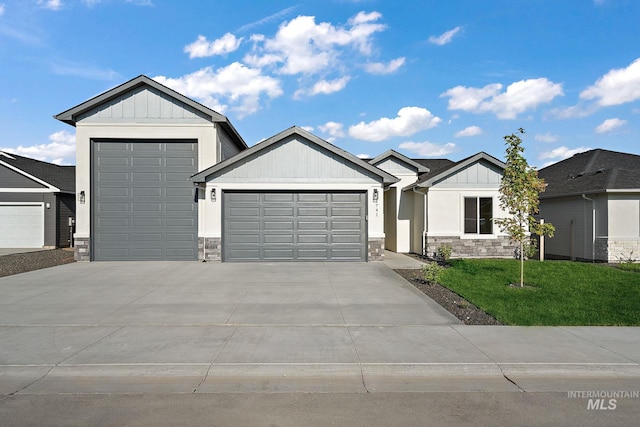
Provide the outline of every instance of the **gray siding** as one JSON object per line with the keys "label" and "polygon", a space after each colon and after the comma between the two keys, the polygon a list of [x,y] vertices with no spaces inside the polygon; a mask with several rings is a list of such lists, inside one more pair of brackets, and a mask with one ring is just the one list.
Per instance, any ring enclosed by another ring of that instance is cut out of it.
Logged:
{"label": "gray siding", "polygon": [[241,150],[225,130],[221,126],[217,126],[217,132],[221,147],[221,161],[225,160],[232,157],[240,152]]}
{"label": "gray siding", "polygon": [[47,188],[47,187],[13,170],[2,165],[0,165],[0,188]]}
{"label": "gray siding", "polygon": [[499,187],[502,175],[501,169],[487,162],[481,161],[472,164],[438,181],[434,184],[441,188],[450,187],[454,188],[463,185],[466,187]]}
{"label": "gray siding", "polygon": [[400,174],[418,174],[415,168],[409,166],[403,162],[395,158],[390,157],[379,163],[375,164],[379,168],[393,175]]}
{"label": "gray siding", "polygon": [[548,199],[541,201],[539,217],[554,225],[555,229],[554,237],[545,239],[545,256],[570,259],[591,259],[593,242],[592,231],[592,206],[590,202],[578,197],[569,197],[561,199]]}
{"label": "gray siding", "polygon": [[93,123],[141,121],[152,122],[178,121],[188,123],[201,123],[205,120],[209,122],[202,113],[189,106],[174,99],[165,94],[148,87],[142,87],[127,93],[120,97],[103,104],[79,117],[78,121]]}
{"label": "gray siding", "polygon": [[57,200],[57,210],[58,224],[56,236],[56,243],[58,247],[69,247],[72,237],[68,223],[68,218],[71,217],[75,218],[75,195],[71,194],[59,194]]}
{"label": "gray siding", "polygon": [[213,178],[220,183],[229,183],[300,182],[320,182],[324,183],[349,181],[355,183],[369,184],[373,182],[379,182],[380,178],[363,169],[355,168],[344,159],[335,157],[334,155],[315,144],[293,138],[285,140],[236,163],[233,168],[224,170]]}

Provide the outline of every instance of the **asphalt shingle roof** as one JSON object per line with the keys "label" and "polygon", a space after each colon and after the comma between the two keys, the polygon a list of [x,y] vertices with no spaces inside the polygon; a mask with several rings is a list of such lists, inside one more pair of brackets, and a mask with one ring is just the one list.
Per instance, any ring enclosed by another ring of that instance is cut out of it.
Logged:
{"label": "asphalt shingle roof", "polygon": [[603,192],[607,190],[640,189],[640,156],[632,154],[618,152],[601,149],[596,149],[577,154],[572,157],[539,170],[539,175],[548,185],[546,191],[539,196],[545,198],[588,193]]}
{"label": "asphalt shingle roof", "polygon": [[37,178],[49,184],[58,188],[63,192],[75,192],[75,166],[61,166],[21,156],[7,152],[6,155],[0,156],[0,160]]}

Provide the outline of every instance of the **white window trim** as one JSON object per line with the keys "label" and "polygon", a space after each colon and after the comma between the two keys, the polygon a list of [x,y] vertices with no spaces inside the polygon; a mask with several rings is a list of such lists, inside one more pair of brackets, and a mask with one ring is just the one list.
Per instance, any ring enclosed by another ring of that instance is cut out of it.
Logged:
{"label": "white window trim", "polygon": [[[471,194],[461,194],[461,200],[460,204],[461,212],[460,217],[461,221],[460,226],[460,239],[493,239],[497,238],[495,219],[495,199],[494,195],[473,193]],[[474,233],[465,233],[465,199],[474,197],[477,201],[477,216],[479,216],[479,198],[490,198],[492,201],[492,233],[488,234]]]}

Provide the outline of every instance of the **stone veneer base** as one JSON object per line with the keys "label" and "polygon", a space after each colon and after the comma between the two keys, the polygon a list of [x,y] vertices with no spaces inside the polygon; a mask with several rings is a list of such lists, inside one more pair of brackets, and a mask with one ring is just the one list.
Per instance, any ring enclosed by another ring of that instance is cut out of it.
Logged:
{"label": "stone veneer base", "polygon": [[440,245],[447,245],[451,247],[452,251],[451,257],[456,258],[475,257],[514,258],[516,245],[510,241],[509,236],[498,236],[494,238],[482,239],[478,239],[468,238],[462,239],[458,236],[425,236],[425,242],[426,254],[429,256],[434,256],[437,250]]}
{"label": "stone veneer base", "polygon": [[385,247],[384,242],[385,244],[384,238],[372,238],[368,240],[368,261],[380,261],[384,260],[384,253]]}
{"label": "stone veneer base", "polygon": [[91,256],[90,251],[90,238],[74,238],[74,259],[77,261],[90,261]]}
{"label": "stone veneer base", "polygon": [[221,262],[221,238],[217,237],[208,237],[210,238],[198,237],[198,259],[201,261],[214,261]]}

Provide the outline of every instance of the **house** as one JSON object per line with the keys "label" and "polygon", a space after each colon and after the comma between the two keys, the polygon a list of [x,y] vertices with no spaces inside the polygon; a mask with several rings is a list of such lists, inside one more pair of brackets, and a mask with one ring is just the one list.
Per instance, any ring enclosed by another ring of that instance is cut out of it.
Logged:
{"label": "house", "polygon": [[574,156],[539,170],[539,176],[544,179],[547,185],[546,191],[540,195],[540,217],[555,226],[555,236],[545,240],[545,253],[547,257],[564,259],[612,262],[630,258],[640,258],[640,156],[601,149],[594,149]]}
{"label": "house", "polygon": [[390,150],[370,162],[402,179],[399,183],[391,185],[385,193],[385,233],[387,247],[398,252],[411,252],[433,255],[441,244],[452,247],[452,257],[513,257],[514,247],[507,234],[503,233],[494,223],[495,218],[505,217],[506,213],[498,205],[499,187],[505,164],[482,151],[458,162],[442,159],[409,159],[394,151]]}
{"label": "house", "polygon": [[59,114],[55,118],[76,127],[77,196],[76,260],[337,261],[371,261],[383,258],[385,247],[400,252],[424,252],[443,242],[452,245],[457,255],[500,256],[507,252],[503,237],[493,225],[493,215],[500,215],[496,200],[503,163],[483,153],[456,163],[446,160],[411,160],[392,150],[367,162],[294,125],[249,148],[226,117],[142,75]]}
{"label": "house", "polygon": [[5,152],[0,151],[0,248],[44,248],[67,247],[71,244],[71,229],[70,218],[75,218],[75,166],[61,166]]}

